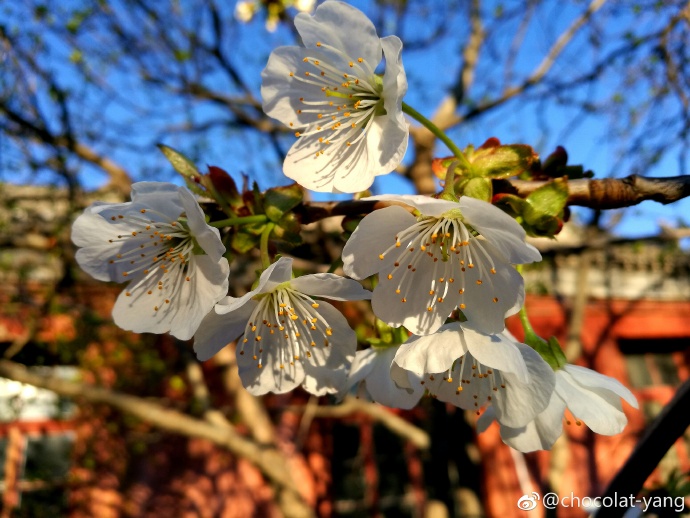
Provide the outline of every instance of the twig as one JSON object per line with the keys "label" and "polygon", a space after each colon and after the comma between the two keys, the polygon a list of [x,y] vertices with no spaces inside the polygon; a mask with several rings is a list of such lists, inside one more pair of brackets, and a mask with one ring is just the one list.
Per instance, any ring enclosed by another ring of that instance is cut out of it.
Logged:
{"label": "twig", "polygon": [[[333,406],[319,406],[311,410],[314,417],[323,418],[340,418],[351,415],[358,412],[366,415],[384,426],[397,435],[407,440],[419,449],[428,449],[430,445],[430,439],[427,433],[398,416],[392,413],[384,407],[376,404],[370,403],[348,396],[344,400],[341,404]],[[292,406],[288,409],[297,412],[304,412],[306,409],[302,406]]]}

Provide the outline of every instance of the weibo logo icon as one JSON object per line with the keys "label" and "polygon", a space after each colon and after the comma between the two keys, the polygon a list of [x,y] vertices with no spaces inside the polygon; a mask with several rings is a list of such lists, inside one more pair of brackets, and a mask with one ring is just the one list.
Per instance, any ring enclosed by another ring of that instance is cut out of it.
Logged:
{"label": "weibo logo icon", "polygon": [[526,494],[521,497],[517,502],[517,507],[524,511],[529,511],[535,509],[537,505],[537,503],[540,499],[540,495],[536,492],[532,492],[531,496]]}

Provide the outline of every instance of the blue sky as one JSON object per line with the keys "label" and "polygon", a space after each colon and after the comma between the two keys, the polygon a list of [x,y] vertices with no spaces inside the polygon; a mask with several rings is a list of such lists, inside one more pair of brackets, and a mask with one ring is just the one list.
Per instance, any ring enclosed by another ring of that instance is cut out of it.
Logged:
{"label": "blue sky", "polygon": [[[109,124],[94,119],[93,112],[76,113],[75,123],[94,132],[93,146],[107,154],[112,153],[112,139],[122,139],[130,149],[119,148],[113,156],[139,179],[171,180],[174,176],[152,143],[159,139],[191,156],[200,164],[221,165],[238,179],[245,172],[263,188],[289,181],[281,175],[279,159],[264,138],[240,129],[217,128],[207,133],[203,139],[193,138],[183,129],[190,122],[209,122],[219,117],[220,112],[209,104],[177,100],[141,81],[132,71],[134,66],[126,61],[107,64],[96,62],[92,67],[109,86],[105,92],[94,92],[74,74],[68,59],[74,50],[56,38],[51,38],[41,60],[58,75],[61,84],[92,103],[108,116]],[[480,145],[487,137],[497,137],[504,143],[528,143],[544,157],[558,145],[565,145],[572,162],[593,170],[598,177],[628,175],[634,165],[634,157],[620,165],[617,154],[620,141],[612,137],[609,116],[582,115],[564,102],[545,102],[537,96],[528,102],[511,101],[486,116],[449,131],[451,136],[461,148],[468,144]],[[447,11],[425,10],[412,0],[413,15],[399,24],[394,11],[377,7],[369,0],[350,1],[384,26],[382,36],[397,32],[411,42],[430,36],[444,19],[449,30],[434,40],[432,47],[402,49],[410,86],[405,101],[427,116],[431,116],[455,78],[461,63],[459,49],[467,33],[466,1],[444,1]],[[629,26],[652,30],[661,18],[653,13],[644,16],[620,6],[595,16],[596,30],[582,32],[566,47],[561,61],[547,77],[553,82],[577,73],[588,62],[595,62],[613,48],[613,39]],[[226,28],[234,43],[230,57],[254,95],[259,99],[260,73],[270,52],[276,46],[294,44],[293,32],[283,25],[274,33],[267,33],[260,17],[248,24],[228,23]],[[545,8],[535,14],[527,28],[523,44],[515,56],[514,67],[516,77],[534,69],[559,34],[586,8],[585,2],[545,2]],[[675,223],[683,214],[690,214],[690,203],[686,200],[666,207],[651,201],[626,210],[614,232],[627,236],[647,236],[657,233],[660,219]],[[479,62],[476,85],[489,85],[470,91],[470,99],[478,102],[502,89],[504,68],[493,61],[502,49],[485,46]],[[597,84],[569,91],[570,97],[605,102],[621,89],[621,78],[609,73]],[[26,173],[14,175],[12,165],[20,161],[6,141],[0,142],[3,180],[40,181]],[[668,155],[647,173],[653,176],[675,176],[687,163],[678,148]],[[374,188],[379,192],[412,192],[407,181],[393,174],[378,178]],[[203,82],[228,95],[239,94],[223,76],[204,75]],[[210,26],[199,12],[184,12],[188,27],[203,36]],[[93,49],[104,54],[112,43],[94,27],[87,40]],[[80,178],[87,187],[98,187],[106,178],[100,171],[85,167]],[[507,24],[495,40],[504,49],[511,45],[518,26]],[[501,8],[512,4],[495,0],[484,3],[487,20]],[[650,92],[633,82],[626,94],[642,98]],[[14,19],[19,28],[40,28],[21,14]],[[56,18],[68,7],[83,5],[79,0],[70,0],[54,10]],[[116,1],[123,19],[132,14]],[[178,130],[162,131],[163,126],[172,122]],[[598,45],[590,45],[593,36],[602,38]],[[182,1],[179,5],[183,13],[190,3]],[[288,137],[282,144],[286,151],[291,142]],[[438,155],[449,154],[439,144]],[[226,16],[233,8],[228,1]]]}

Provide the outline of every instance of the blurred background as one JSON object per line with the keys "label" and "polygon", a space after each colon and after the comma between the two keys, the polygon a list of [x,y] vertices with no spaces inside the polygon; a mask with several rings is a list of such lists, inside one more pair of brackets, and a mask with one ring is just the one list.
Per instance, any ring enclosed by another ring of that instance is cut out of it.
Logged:
{"label": "blurred background", "polygon": [[[534,239],[545,260],[526,271],[527,305],[537,333],[558,337],[570,360],[619,379],[638,396],[640,411],[625,407],[630,422],[622,435],[604,438],[572,423],[551,451],[523,455],[502,445],[496,426],[476,437],[473,416],[427,397],[412,411],[395,411],[354,399],[314,398],[303,392],[255,399],[241,389],[230,346],[208,363],[198,364],[190,345],[168,336],[137,335],[117,329],[109,315],[121,286],[98,283],[77,269],[69,228],[75,216],[94,200],[125,201],[134,180],[182,181],[155,146],[162,142],[187,154],[204,173],[207,164],[224,168],[240,185],[256,182],[261,189],[289,183],[282,173],[282,161],[295,136],[261,112],[260,74],[273,48],[298,42],[292,21],[299,11],[313,11],[316,1],[112,0],[0,2],[0,365],[0,487],[3,516],[137,517],[357,516],[445,517],[518,516],[517,499],[534,491],[599,497],[626,459],[646,427],[690,375],[690,257],[687,252],[689,205],[686,199],[667,206],[648,201],[627,209],[604,211],[575,208],[557,240]],[[580,164],[599,178],[635,175],[669,177],[687,174],[690,121],[690,7],[686,1],[620,0],[447,0],[350,1],[371,17],[380,35],[400,36],[409,88],[405,101],[443,128],[462,147],[496,137],[504,143],[528,143],[544,158],[562,145],[571,164]],[[410,150],[396,173],[377,178],[373,193],[431,193],[438,189],[430,158],[451,154],[431,134],[412,123]],[[290,251],[302,272],[326,271],[344,245],[340,219],[331,218],[303,228],[304,243]],[[688,434],[677,441],[645,484],[647,494],[687,495]],[[251,286],[258,255],[251,252],[232,261],[231,294],[240,295]],[[340,306],[363,342],[375,333],[367,303]],[[584,509],[559,508],[551,516],[586,516]],[[346,198],[309,194],[317,202]],[[510,319],[508,327],[520,338],[519,323]]]}

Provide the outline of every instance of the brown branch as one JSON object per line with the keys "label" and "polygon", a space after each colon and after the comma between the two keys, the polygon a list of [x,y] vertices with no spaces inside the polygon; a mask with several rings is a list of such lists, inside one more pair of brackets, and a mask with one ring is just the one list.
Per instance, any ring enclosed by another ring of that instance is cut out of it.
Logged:
{"label": "brown branch", "polygon": [[4,113],[8,120],[20,127],[19,136],[27,136],[38,142],[57,148],[67,149],[75,153],[75,155],[83,160],[98,166],[104,170],[110,178],[109,187],[124,195],[129,193],[132,181],[127,171],[112,160],[99,154],[94,150],[84,144],[64,136],[54,135],[46,129],[38,126],[4,104],[0,108],[0,113]]}
{"label": "brown branch", "polygon": [[243,387],[238,374],[236,360],[232,347],[225,347],[215,355],[214,362],[221,370],[223,384],[227,393],[234,398],[237,412],[242,422],[247,428],[252,437],[260,444],[272,446],[276,444],[276,430],[262,399],[251,394]]}
{"label": "brown branch", "polygon": [[[610,209],[634,206],[646,200],[651,200],[664,204],[669,204],[690,196],[690,175],[670,177],[660,177],[650,178],[636,175],[618,179],[582,179],[568,181],[569,193],[567,205],[588,207],[595,209]],[[391,205],[407,206],[399,202],[358,200],[342,202],[305,202],[301,208],[296,209],[301,217],[304,224],[314,222],[332,216],[361,216]],[[510,180],[494,180],[494,194],[505,193],[525,198],[534,191],[548,183],[547,181],[528,181],[512,179]]]}
{"label": "brown branch", "polygon": [[[568,181],[569,192],[568,205],[581,206],[602,210],[634,206],[646,200],[651,200],[664,204],[669,204],[690,196],[690,176],[660,177],[653,178],[636,175],[631,175],[625,178],[615,179],[610,178],[602,179],[581,179]],[[505,192],[511,192],[523,198],[548,182],[538,182],[515,180],[495,182],[494,193]]]}
{"label": "brown branch", "polygon": [[586,11],[571,24],[559,37],[536,68],[521,84],[511,87],[506,88],[501,96],[497,98],[481,104],[464,115],[457,115],[444,129],[475,117],[498,106],[503,104],[511,99],[533,87],[543,79],[553,66],[563,50],[574,37],[580,28],[586,24],[594,14],[602,7],[606,0],[592,0]]}
{"label": "brown branch", "polygon": [[[426,432],[408,422],[390,411],[385,407],[373,403],[369,403],[350,396],[345,398],[341,404],[332,406],[321,406],[311,409],[313,417],[328,418],[341,418],[357,413],[361,413],[366,415],[376,422],[381,424],[397,435],[408,441],[420,449],[428,449],[430,445],[430,437]],[[305,412],[306,408],[303,406],[293,406],[288,409],[297,412]]]}
{"label": "brown branch", "polygon": [[[445,128],[451,125],[458,105],[467,94],[474,80],[476,67],[479,59],[480,49],[484,41],[485,34],[481,19],[481,8],[479,0],[473,0],[470,9],[470,24],[471,30],[462,52],[463,61],[456,85],[453,89],[453,94],[446,97],[432,117],[432,122],[440,128]],[[405,172],[406,176],[412,180],[418,193],[425,194],[433,193],[436,188],[436,180],[430,165],[432,160],[435,137],[430,131],[423,127],[419,126],[411,128],[411,133],[414,149],[414,161]]]}
{"label": "brown branch", "polygon": [[313,516],[313,512],[299,496],[299,488],[287,466],[284,456],[274,448],[262,446],[240,435],[232,425],[228,424],[222,426],[189,416],[180,412],[165,407],[153,401],[115,392],[102,388],[33,373],[21,364],[5,360],[0,360],[0,376],[49,390],[66,397],[82,399],[91,403],[104,403],[164,430],[190,437],[205,439],[253,463],[275,486],[281,500],[281,508],[285,514],[296,517]]}

